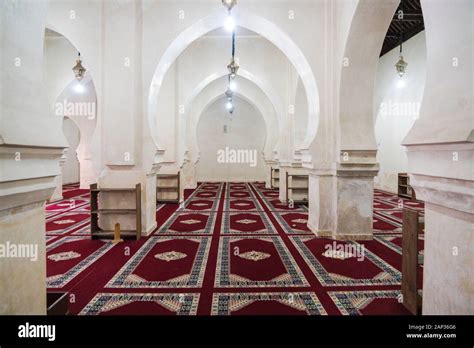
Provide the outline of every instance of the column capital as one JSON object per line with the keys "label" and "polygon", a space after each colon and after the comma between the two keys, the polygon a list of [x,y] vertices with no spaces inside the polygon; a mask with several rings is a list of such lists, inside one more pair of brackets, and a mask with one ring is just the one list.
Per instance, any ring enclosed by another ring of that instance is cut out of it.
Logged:
{"label": "column capital", "polygon": [[12,208],[19,206],[48,200],[52,195],[55,189],[55,178],[61,174],[60,165],[60,160],[63,155],[64,147],[25,146],[12,145],[0,145],[0,156],[5,164],[0,174],[0,206],[0,210]]}
{"label": "column capital", "polygon": [[410,178],[410,184],[415,190],[417,198],[426,202],[456,210],[470,214],[474,214],[474,143],[470,142],[447,144],[430,144],[407,146],[408,167],[408,171]]}

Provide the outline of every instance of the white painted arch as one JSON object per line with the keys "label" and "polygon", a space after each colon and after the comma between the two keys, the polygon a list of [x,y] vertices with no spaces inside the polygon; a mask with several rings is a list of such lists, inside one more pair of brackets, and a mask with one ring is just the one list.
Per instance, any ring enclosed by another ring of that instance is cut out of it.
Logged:
{"label": "white painted arch", "polygon": [[[193,163],[195,164],[199,162],[200,156],[200,151],[197,139],[197,132],[198,124],[203,113],[215,103],[222,98],[222,92],[214,92],[210,98],[207,98],[207,102],[205,102],[203,106],[199,108],[194,111],[192,116],[189,121],[192,125],[189,133],[190,144],[188,144],[191,149]],[[262,149],[262,153],[265,154],[265,151],[268,145],[269,133],[267,132],[271,131],[270,124],[268,124],[266,118],[264,117],[265,113],[264,109],[260,103],[249,93],[240,91],[238,92],[234,92],[234,95],[246,102],[256,109],[265,122],[266,128],[265,126],[266,131],[264,144],[264,148]]]}
{"label": "white painted arch", "polygon": [[[239,71],[239,75],[237,78],[237,84],[239,78],[243,78],[251,82],[259,88],[265,95],[272,105],[278,118],[278,122],[282,122],[284,109],[283,103],[274,88],[269,84],[260,79],[254,74],[247,70],[240,67]],[[227,72],[217,72],[210,75],[201,81],[193,90],[190,96],[185,104],[185,110],[189,110],[189,106],[191,105],[193,101],[205,88],[215,81],[225,76],[227,76]]]}
{"label": "white painted arch", "polygon": [[[91,71],[88,69],[83,79],[79,82],[75,79],[72,70],[68,67],[72,67],[73,60],[68,63],[60,62],[59,71],[64,72],[65,64],[68,64],[67,74],[53,74],[52,79],[55,82],[53,86],[48,86],[52,94],[52,108],[55,115],[62,124],[65,116],[72,121],[79,130],[80,140],[75,155],[78,159],[80,164],[80,188],[89,188],[90,184],[97,181],[98,171],[94,166],[93,160],[97,160],[98,152],[93,150],[93,139],[98,127],[98,97],[96,88]],[[47,22],[45,28],[55,32],[61,36],[61,40],[65,40],[70,49],[74,51],[74,58],[77,51],[80,51],[79,46],[55,26]],[[63,115],[59,114],[66,106],[72,104],[78,106],[78,111],[83,111],[94,113],[90,115]],[[84,93],[76,93],[75,88],[76,84],[81,84],[84,88]],[[88,103],[87,108],[83,105],[80,103]]]}
{"label": "white painted arch", "polygon": [[[267,134],[273,133],[277,132],[276,139],[278,139],[282,131],[283,106],[281,101],[271,85],[266,84],[248,71],[243,68],[238,78],[238,93],[249,100],[251,104],[259,110],[263,117],[266,124]],[[227,76],[225,73],[214,73],[204,79],[194,88],[192,93],[185,105],[185,110],[189,110],[193,111],[192,107],[193,103],[203,91],[217,81]],[[261,110],[265,109],[255,96],[257,92],[261,92],[268,103],[273,108],[273,112],[270,114]],[[188,122],[188,127],[195,127],[198,125],[193,120],[194,112],[186,112],[186,120],[191,119],[191,122]],[[267,136],[265,148],[272,146],[274,135],[272,134],[273,138]],[[213,98],[220,95],[223,97],[223,89],[221,88],[214,92]],[[256,89],[251,91],[247,84],[250,84]],[[197,138],[193,131],[191,139]]]}
{"label": "white painted arch", "polygon": [[[311,68],[303,53],[299,48],[286,33],[273,23],[263,17],[241,9],[236,9],[234,16],[238,26],[251,30],[264,37],[280,49],[294,66],[304,84],[307,96],[308,104],[308,125],[306,137],[303,146],[308,148],[316,134],[319,121],[319,95],[316,81]],[[154,142],[158,148],[160,148],[158,140],[156,136],[156,121],[158,97],[164,77],[175,60],[189,45],[200,37],[211,31],[222,27],[227,14],[223,11],[215,11],[215,12],[201,19],[179,34],[167,49],[160,59],[151,81],[148,99],[148,120]]]}
{"label": "white painted arch", "polygon": [[[264,150],[266,154],[271,155],[278,140],[279,128],[279,123],[274,108],[270,101],[266,99],[259,87],[251,81],[242,78],[241,82],[238,89],[235,94],[258,110],[264,120],[265,124],[266,134]],[[196,145],[197,133],[197,125],[202,113],[213,103],[220,98],[224,98],[221,85],[225,85],[225,78],[221,76],[221,79],[214,80],[214,82],[210,83],[194,98],[186,122],[186,139],[190,139],[186,145],[186,149],[191,151],[194,157],[198,150]]]}

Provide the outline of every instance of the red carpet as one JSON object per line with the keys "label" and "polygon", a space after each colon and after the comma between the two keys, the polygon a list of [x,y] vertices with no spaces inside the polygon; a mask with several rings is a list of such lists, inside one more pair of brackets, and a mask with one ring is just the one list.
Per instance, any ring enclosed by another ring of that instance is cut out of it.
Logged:
{"label": "red carpet", "polygon": [[[307,206],[290,208],[278,201],[278,191],[266,189],[263,183],[203,183],[195,190],[186,190],[184,204],[162,204],[157,207],[157,229],[149,236],[137,241],[128,241],[114,245],[108,241],[90,240],[89,219],[89,193],[75,185],[65,185],[64,200],[47,204],[47,283],[50,290],[70,292],[70,313],[84,315],[342,315],[410,314],[400,302],[401,236],[402,206],[424,211],[423,203],[409,201],[392,194],[376,191],[374,197],[374,240],[362,242],[339,242],[314,236],[307,228]],[[418,246],[423,249],[423,235]]]}

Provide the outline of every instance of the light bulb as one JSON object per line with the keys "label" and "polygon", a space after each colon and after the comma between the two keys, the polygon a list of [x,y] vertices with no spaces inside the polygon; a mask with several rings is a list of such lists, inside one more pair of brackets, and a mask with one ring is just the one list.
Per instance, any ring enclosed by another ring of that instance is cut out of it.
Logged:
{"label": "light bulb", "polygon": [[404,88],[406,84],[404,80],[400,78],[397,82],[396,86],[399,90],[400,89]]}
{"label": "light bulb", "polygon": [[229,85],[229,87],[231,91],[235,91],[237,89],[237,85],[235,81],[231,81]]}
{"label": "light bulb", "polygon": [[230,101],[226,103],[226,106],[227,110],[231,110],[233,107],[232,101],[231,103]]}
{"label": "light bulb", "polygon": [[228,16],[225,21],[224,24],[225,29],[230,32],[234,30],[235,28],[235,23],[234,19],[230,16]]}
{"label": "light bulb", "polygon": [[74,88],[75,92],[80,94],[84,93],[85,89],[83,85],[81,83],[77,83]]}

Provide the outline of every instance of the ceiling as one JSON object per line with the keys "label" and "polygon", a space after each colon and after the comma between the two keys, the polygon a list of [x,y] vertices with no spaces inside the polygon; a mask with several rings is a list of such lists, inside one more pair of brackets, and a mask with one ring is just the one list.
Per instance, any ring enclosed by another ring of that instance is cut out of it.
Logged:
{"label": "ceiling", "polygon": [[[406,41],[424,29],[424,23],[420,0],[401,0],[401,2],[395,13],[392,21],[386,35],[381,52],[381,56],[396,47],[400,45],[400,36],[403,32],[403,41]],[[403,19],[399,19],[398,11],[403,10]]]}

